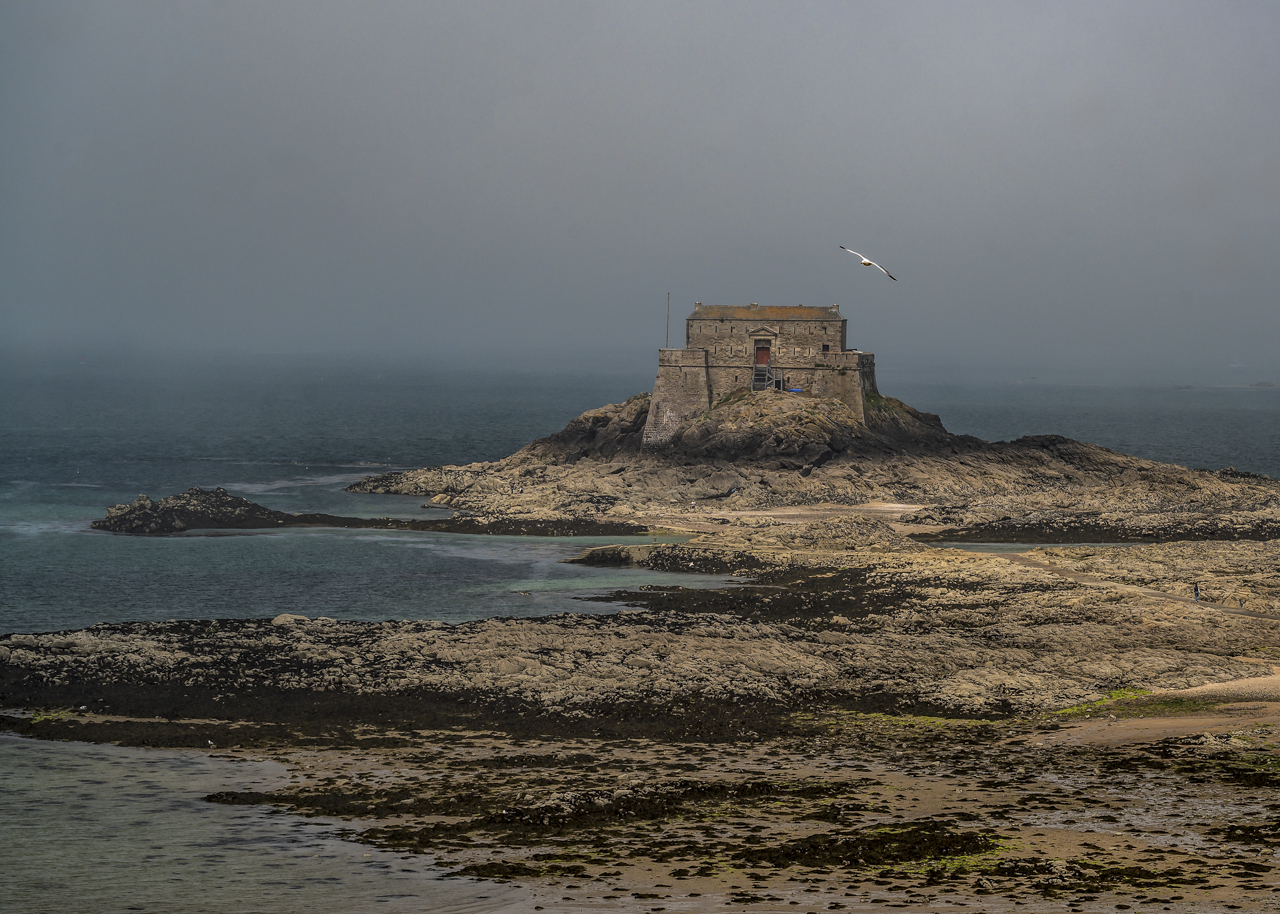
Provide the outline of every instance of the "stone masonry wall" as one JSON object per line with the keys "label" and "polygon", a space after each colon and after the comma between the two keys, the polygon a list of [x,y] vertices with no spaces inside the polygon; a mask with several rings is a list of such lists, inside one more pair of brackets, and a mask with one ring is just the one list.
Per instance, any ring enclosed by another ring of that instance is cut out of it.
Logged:
{"label": "stone masonry wall", "polygon": [[680,425],[704,412],[728,393],[751,385],[757,339],[770,340],[771,368],[785,379],[785,387],[802,389],[818,397],[841,399],[863,419],[865,394],[878,395],[873,354],[859,351],[846,351],[847,320],[835,313],[828,319],[778,319],[789,308],[763,309],[759,318],[690,318],[686,320],[686,349],[660,349],[659,365],[643,440],[645,447],[661,447],[669,443]]}
{"label": "stone masonry wall", "polygon": [[858,351],[857,358],[862,391],[864,394],[879,395],[876,377],[874,354]]}
{"label": "stone masonry wall", "polygon": [[861,372],[856,368],[816,368],[813,372],[813,381],[809,389],[815,397],[837,399],[848,405],[860,421],[865,421],[864,399]]}
{"label": "stone masonry wall", "polygon": [[[847,321],[841,318],[827,321],[804,320],[792,321],[687,320],[687,347],[707,349],[710,367],[746,367],[749,371],[754,361],[755,339],[771,337],[774,363],[783,367],[812,367],[814,360],[824,356],[822,346],[827,345],[833,354],[844,351]],[[771,332],[757,334],[752,331],[765,329]]]}
{"label": "stone masonry wall", "polygon": [[701,349],[661,349],[659,353],[659,364],[643,438],[643,447],[662,447],[669,443],[677,429],[686,421],[708,410],[712,404],[706,351]]}

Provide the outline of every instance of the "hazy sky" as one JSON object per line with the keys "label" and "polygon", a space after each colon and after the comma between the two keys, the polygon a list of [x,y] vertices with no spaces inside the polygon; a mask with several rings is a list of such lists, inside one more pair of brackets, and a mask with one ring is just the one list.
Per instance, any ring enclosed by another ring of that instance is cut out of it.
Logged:
{"label": "hazy sky", "polygon": [[[674,342],[692,303],[842,305],[852,344],[875,352],[883,371],[986,366],[1013,374],[1280,381],[1280,5],[1272,3],[908,3],[358,3],[0,2],[0,346],[420,352],[429,361],[474,355],[485,363],[652,363],[662,342],[666,292],[671,292]],[[896,284],[836,249],[841,243],[867,254],[899,277]]]}

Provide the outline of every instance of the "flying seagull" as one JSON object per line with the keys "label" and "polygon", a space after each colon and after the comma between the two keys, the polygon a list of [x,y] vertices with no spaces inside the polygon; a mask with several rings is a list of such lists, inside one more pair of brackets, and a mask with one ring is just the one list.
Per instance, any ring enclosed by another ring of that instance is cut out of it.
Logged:
{"label": "flying seagull", "polygon": [[841,249],[861,259],[861,265],[868,266],[873,266],[880,270],[892,280],[897,281],[895,277],[878,264],[871,261],[859,253],[851,250],[841,245],[837,245]]}

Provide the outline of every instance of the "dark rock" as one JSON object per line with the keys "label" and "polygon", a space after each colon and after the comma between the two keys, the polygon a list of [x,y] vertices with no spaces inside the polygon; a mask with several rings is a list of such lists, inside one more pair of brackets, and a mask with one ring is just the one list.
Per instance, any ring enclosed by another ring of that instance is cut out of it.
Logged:
{"label": "dark rock", "polygon": [[477,516],[461,513],[455,517],[426,520],[409,520],[389,518],[356,518],[317,513],[293,514],[272,510],[231,494],[220,488],[208,492],[195,486],[187,492],[166,497],[157,502],[142,494],[133,503],[111,506],[104,518],[90,523],[93,529],[132,535],[170,535],[194,530],[283,528],[288,527],[327,527],[373,529],[389,529],[495,535],[559,536],[626,536],[644,534],[648,527],[621,521],[584,518],[548,519]]}
{"label": "dark rock", "polygon": [[246,499],[232,495],[220,487],[210,492],[194,486],[184,493],[169,496],[157,502],[142,493],[134,502],[110,507],[103,519],[92,522],[91,528],[135,535],[166,535],[193,529],[259,529],[286,526],[296,522],[295,516],[259,506]]}

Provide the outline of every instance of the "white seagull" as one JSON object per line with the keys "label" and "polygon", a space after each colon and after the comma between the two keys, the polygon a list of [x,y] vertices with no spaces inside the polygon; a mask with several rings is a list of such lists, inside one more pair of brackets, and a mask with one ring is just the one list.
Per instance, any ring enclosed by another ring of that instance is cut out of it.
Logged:
{"label": "white seagull", "polygon": [[859,253],[851,250],[841,245],[837,245],[841,249],[861,259],[861,265],[868,266],[873,266],[880,270],[891,280],[897,281],[895,277],[878,264],[868,259]]}

